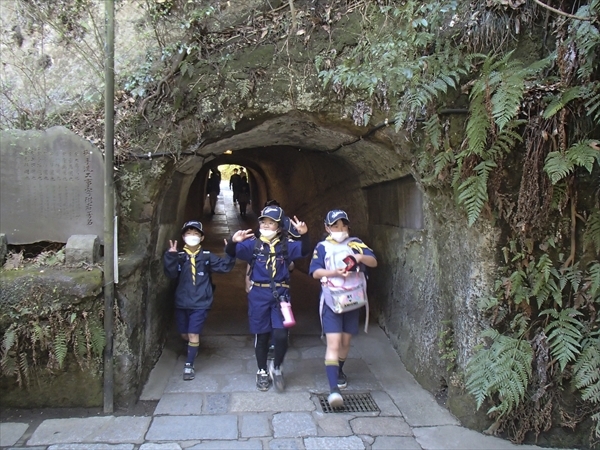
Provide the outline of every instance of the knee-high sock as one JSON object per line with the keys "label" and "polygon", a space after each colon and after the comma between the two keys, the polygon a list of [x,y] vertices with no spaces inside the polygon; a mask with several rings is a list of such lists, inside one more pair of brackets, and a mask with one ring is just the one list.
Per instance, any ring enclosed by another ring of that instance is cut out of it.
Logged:
{"label": "knee-high sock", "polygon": [[199,344],[198,342],[194,343],[190,342],[188,343],[187,352],[187,356],[186,363],[188,363],[192,365],[193,366],[194,365],[194,361],[196,357],[198,350]]}
{"label": "knee-high sock", "polygon": [[326,372],[331,392],[338,390],[337,383],[338,374],[339,370],[339,362],[336,360],[325,360],[325,364]]}
{"label": "knee-high sock", "polygon": [[255,353],[257,364],[259,370],[267,370],[267,362],[270,333],[263,333],[255,335]]}
{"label": "knee-high sock", "polygon": [[343,371],[343,367],[346,360],[344,359],[339,358],[338,360],[339,364],[339,373],[342,373]]}
{"label": "knee-high sock", "polygon": [[275,344],[274,353],[274,367],[279,368],[283,362],[288,346],[288,330],[284,328],[285,329],[273,329],[273,335]]}

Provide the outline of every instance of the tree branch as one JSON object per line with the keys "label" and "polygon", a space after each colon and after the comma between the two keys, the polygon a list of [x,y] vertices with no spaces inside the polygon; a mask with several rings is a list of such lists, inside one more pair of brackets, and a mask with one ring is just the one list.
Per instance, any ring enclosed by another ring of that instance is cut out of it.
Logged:
{"label": "tree branch", "polygon": [[533,0],[534,2],[540,6],[549,10],[557,14],[570,18],[583,21],[592,21],[595,19],[592,17],[581,17],[564,12],[560,10],[554,8],[541,2],[540,0]]}

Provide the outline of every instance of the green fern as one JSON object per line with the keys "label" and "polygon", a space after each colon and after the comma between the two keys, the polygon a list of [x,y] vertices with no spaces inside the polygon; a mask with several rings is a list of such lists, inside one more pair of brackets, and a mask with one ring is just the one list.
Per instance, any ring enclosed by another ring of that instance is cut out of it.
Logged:
{"label": "green fern", "polygon": [[541,316],[546,315],[554,319],[545,327],[544,331],[548,337],[552,355],[558,362],[562,371],[564,371],[566,365],[576,359],[576,355],[580,354],[583,337],[582,332],[583,324],[575,317],[583,315],[581,312],[572,308],[566,308],[559,312],[554,309],[547,309],[539,313]]}
{"label": "green fern", "polygon": [[543,114],[543,119],[548,119],[552,117],[559,111],[562,109],[570,102],[581,97],[583,93],[583,90],[581,86],[576,86],[566,90],[560,96],[555,96],[548,106],[546,108]]}
{"label": "green fern", "polygon": [[592,251],[599,255],[600,251],[600,209],[595,208],[592,212],[588,218],[586,222],[583,238],[584,249],[587,251]]}
{"label": "green fern", "polygon": [[579,357],[573,367],[573,382],[576,388],[582,391],[581,396],[583,400],[587,400],[593,403],[600,403],[600,342],[597,336],[587,340]]}
{"label": "green fern", "polygon": [[89,326],[90,327],[92,351],[95,356],[101,356],[103,353],[106,341],[105,331],[102,325],[96,320],[91,320]]}
{"label": "green fern", "polygon": [[54,355],[56,359],[59,368],[62,368],[68,351],[66,336],[64,330],[59,330],[56,335],[54,339]]}
{"label": "green fern", "polygon": [[596,302],[600,303],[600,262],[591,262],[588,271],[590,282],[591,293],[592,297]]}
{"label": "green fern", "polygon": [[530,344],[524,340],[502,335],[493,329],[487,329],[482,333],[482,337],[490,338],[492,342],[489,348],[479,349],[467,363],[466,372],[466,387],[469,393],[475,397],[478,410],[484,401],[497,395],[499,403],[488,410],[488,414],[493,414],[501,417],[513,411],[524,399],[528,384],[531,378],[532,370],[533,351]]}
{"label": "green fern", "polygon": [[598,141],[592,140],[585,140],[576,143],[568,149],[566,153],[555,151],[549,153],[546,159],[544,169],[549,176],[553,184],[555,184],[573,172],[576,167],[584,167],[590,174],[596,161],[600,166],[600,152],[593,147],[598,145]]}
{"label": "green fern", "polygon": [[469,226],[473,225],[479,216],[483,207],[488,200],[487,185],[489,174],[493,168],[497,167],[496,163],[492,161],[483,161],[474,168],[477,174],[466,179],[458,188],[458,203],[464,206],[467,212]]}

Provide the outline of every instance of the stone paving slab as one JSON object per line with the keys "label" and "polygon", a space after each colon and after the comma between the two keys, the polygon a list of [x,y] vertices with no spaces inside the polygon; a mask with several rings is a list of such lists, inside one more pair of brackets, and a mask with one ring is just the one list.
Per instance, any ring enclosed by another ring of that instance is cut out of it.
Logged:
{"label": "stone paving slab", "polygon": [[0,423],[0,446],[4,447],[9,446],[15,445],[27,430],[29,425],[25,423],[10,422],[12,423]]}
{"label": "stone paving slab", "polygon": [[351,436],[353,432],[350,426],[348,416],[344,414],[334,414],[314,413],[318,427],[318,436]]}
{"label": "stone paving slab", "polygon": [[411,429],[406,422],[402,418],[384,417],[359,417],[350,421],[350,425],[354,433],[358,435],[386,436],[412,436],[413,434]]}
{"label": "stone paving slab", "polygon": [[[49,446],[47,450],[133,450],[135,446],[132,444],[118,444],[96,443],[97,444],[89,443],[84,444],[57,444]],[[31,448],[27,447],[28,450]]]}
{"label": "stone paving slab", "polygon": [[289,392],[279,393],[272,390],[267,392],[259,392],[235,393],[231,394],[231,405],[230,410],[233,412],[263,412],[274,411],[272,412],[287,411],[291,412],[300,411],[313,411],[316,407],[310,398],[310,394],[306,392],[302,393]]}
{"label": "stone paving slab", "polygon": [[169,393],[163,395],[158,404],[154,412],[154,415],[198,415],[202,413],[202,408],[204,400],[204,395],[197,393]]}
{"label": "stone paving slab", "polygon": [[486,435],[458,426],[440,426],[438,427],[432,427],[414,428],[413,431],[416,439],[423,450],[518,450],[529,450],[538,449],[541,447],[525,445],[516,445],[506,440]]}
{"label": "stone paving slab", "polygon": [[238,420],[237,416],[231,415],[213,415],[209,416],[164,416],[154,417],[146,435],[146,439],[152,441],[174,441],[216,439],[214,440],[233,440],[238,438]]}
{"label": "stone paving slab", "polygon": [[271,422],[271,414],[251,414],[240,417],[241,424],[240,431],[242,438],[261,437],[267,437],[272,435]]}
{"label": "stone paving slab", "polygon": [[58,419],[51,419],[43,421],[37,428],[27,442],[27,445],[44,445],[78,443],[143,443],[145,434],[151,419],[150,417],[132,417],[126,416],[122,417],[107,416],[101,417]]}
{"label": "stone paving slab", "polygon": [[273,436],[276,438],[303,437],[308,436],[317,436],[317,427],[313,419],[311,414],[303,412],[298,413],[288,412],[283,412],[274,415],[272,420],[273,430]]}
{"label": "stone paving slab", "polygon": [[381,436],[377,436],[371,447],[371,450],[422,450],[422,447],[418,443],[414,437]]}
{"label": "stone paving slab", "polygon": [[141,445],[139,449],[140,450],[182,450],[182,447],[177,443],[172,442],[170,443],[146,443]]}
{"label": "stone paving slab", "polygon": [[304,442],[306,450],[363,450],[365,449],[365,444],[358,436],[351,436],[349,437],[328,437],[306,438]]}
{"label": "stone paving slab", "polygon": [[262,441],[258,440],[254,440],[242,441],[238,439],[233,446],[231,441],[215,441],[213,440],[200,443],[190,447],[186,447],[186,450],[233,450],[231,449],[240,450],[263,450],[263,445]]}

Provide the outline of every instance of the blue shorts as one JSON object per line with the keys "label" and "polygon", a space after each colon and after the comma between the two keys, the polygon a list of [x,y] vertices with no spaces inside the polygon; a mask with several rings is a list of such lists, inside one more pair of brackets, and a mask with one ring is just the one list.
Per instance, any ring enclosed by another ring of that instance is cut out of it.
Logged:
{"label": "blue shorts", "polygon": [[180,334],[185,334],[189,333],[194,334],[201,334],[208,313],[208,309],[191,310],[193,309],[183,309],[175,308],[175,316],[178,330]]}
{"label": "blue shorts", "polygon": [[325,334],[330,333],[347,333],[353,335],[357,335],[359,330],[359,323],[360,313],[362,308],[340,314],[337,314],[332,311],[330,307],[324,304],[321,318],[322,322],[323,331]]}
{"label": "blue shorts", "polygon": [[270,288],[253,286],[248,295],[248,308],[249,328],[250,334],[256,334],[269,333],[276,328],[284,328],[283,323],[283,318],[278,301],[275,301],[273,294]]}

